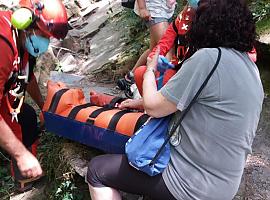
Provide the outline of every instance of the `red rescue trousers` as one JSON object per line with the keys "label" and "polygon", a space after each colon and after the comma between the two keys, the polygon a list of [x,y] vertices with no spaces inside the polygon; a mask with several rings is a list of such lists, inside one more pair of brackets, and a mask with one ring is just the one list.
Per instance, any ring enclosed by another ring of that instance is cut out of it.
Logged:
{"label": "red rescue trousers", "polygon": [[[11,119],[11,115],[9,112],[6,100],[5,96],[4,98],[3,96],[0,108],[0,113],[3,118],[7,124],[11,129],[16,136],[25,146],[32,154],[36,156],[37,145],[38,141],[38,133],[39,133],[37,125],[37,116],[34,109],[29,105],[24,103],[21,109],[21,113],[19,114],[18,115],[18,122],[16,122],[15,119],[12,123]],[[12,159],[11,166],[11,173],[15,180],[20,180],[24,179],[21,175],[16,164],[16,160]]]}

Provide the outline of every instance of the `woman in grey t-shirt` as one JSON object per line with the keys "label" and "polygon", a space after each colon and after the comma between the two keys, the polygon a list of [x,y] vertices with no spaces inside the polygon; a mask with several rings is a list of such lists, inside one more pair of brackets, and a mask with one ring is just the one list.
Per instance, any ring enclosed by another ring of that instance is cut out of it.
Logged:
{"label": "woman in grey t-shirt", "polygon": [[118,190],[139,194],[147,195],[154,199],[166,200],[170,199],[187,200],[231,200],[238,190],[247,156],[251,151],[251,147],[257,127],[263,102],[264,94],[258,70],[254,62],[246,54],[253,48],[255,37],[255,25],[252,14],[243,0],[200,0],[195,19],[190,30],[187,34],[190,47],[195,53],[185,61],[181,68],[160,91],[157,91],[154,72],[156,71],[158,53],[148,62],[143,83],[143,98],[139,100],[125,100],[119,108],[132,108],[143,105],[147,114],[153,117],[162,117],[178,111],[182,111],[187,107],[214,65],[218,54],[217,46],[221,48],[222,55],[219,65],[200,95],[180,125],[178,134],[179,142],[171,148],[171,159],[168,166],[162,174],[151,177],[129,166],[125,155],[105,155],[94,158],[89,164],[87,178],[92,199],[121,199]]}

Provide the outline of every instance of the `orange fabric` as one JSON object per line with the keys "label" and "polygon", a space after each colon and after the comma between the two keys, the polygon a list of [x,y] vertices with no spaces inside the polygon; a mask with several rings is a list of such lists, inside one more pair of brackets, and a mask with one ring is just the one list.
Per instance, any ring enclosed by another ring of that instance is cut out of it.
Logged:
{"label": "orange fabric", "polygon": [[[120,118],[116,125],[116,127],[115,131],[122,134],[129,136],[133,135],[134,131],[137,121],[143,114],[142,112],[135,112],[133,113],[127,113]],[[115,114],[121,111],[122,110],[116,109],[112,109],[114,110],[105,111],[100,114],[94,119],[91,119],[94,121],[94,125],[98,127],[107,129],[109,124],[111,120]],[[90,106],[92,107],[85,108],[79,111],[76,117],[75,116],[75,120],[85,123],[91,114],[92,113],[96,110],[102,108],[98,106]]]}
{"label": "orange fabric", "polygon": [[[78,106],[86,103],[83,93],[81,89],[75,89],[70,89],[64,93],[59,102],[56,109],[55,114],[65,117],[67,117],[75,106]],[[134,131],[137,121],[143,114],[142,112],[135,112],[133,113],[127,113],[121,117],[119,121],[117,122],[115,131],[122,134],[130,136],[134,133]],[[102,112],[93,120],[95,126],[107,129],[109,124],[111,120],[115,114],[122,110],[115,108],[114,109]],[[66,88],[65,84],[60,82],[54,83],[56,82],[49,81],[47,85],[48,93],[43,109],[43,111],[48,111],[50,105],[52,100],[55,93],[60,90]],[[75,120],[86,123],[90,115],[96,110],[103,107],[97,106],[91,106],[86,108],[81,109],[76,115]],[[94,92],[89,93],[94,97],[93,101],[99,104],[104,104],[104,103],[108,104],[111,100],[111,99],[115,97],[109,95],[103,94],[99,94]]]}
{"label": "orange fabric", "polygon": [[128,136],[132,136],[135,130],[134,130],[138,119],[144,114],[142,113],[130,113],[123,115],[118,122],[116,127],[116,131],[120,133],[124,134]]}
{"label": "orange fabric", "polygon": [[[80,89],[79,89],[74,88],[70,89],[61,96],[61,103],[58,104],[56,109],[55,114],[58,114],[62,116],[67,117],[70,112],[74,107],[78,105],[84,104],[86,103],[83,91]],[[47,89],[48,93],[42,110],[47,112],[51,104],[54,94],[59,90],[67,88],[65,84],[61,82],[58,82],[48,81],[47,85]]]}
{"label": "orange fabric", "polygon": [[65,117],[67,117],[70,112],[74,107],[82,104],[86,104],[86,103],[83,91],[81,89],[75,88],[71,88],[73,89],[70,89],[66,92],[65,92],[61,98],[61,104],[58,104],[57,108],[55,112],[55,113]]}
{"label": "orange fabric", "polygon": [[[142,86],[143,82],[143,77],[147,67],[145,66],[139,66],[141,67],[137,67],[134,72],[134,79],[137,87],[141,96],[143,95],[143,90]],[[163,79],[163,85],[165,85],[168,81],[176,72],[174,69],[169,69],[165,71]],[[158,72],[159,71],[155,72],[155,75],[156,79],[159,78],[160,73]],[[157,84],[157,81],[156,82]]]}
{"label": "orange fabric", "polygon": [[96,110],[102,107],[94,106],[90,106],[92,107],[88,107],[83,109],[78,112],[75,118],[75,120],[85,123],[87,120],[90,114]]}
{"label": "orange fabric", "polygon": [[67,88],[65,84],[61,82],[54,82],[49,80],[47,83],[47,96],[42,110],[44,111],[48,111],[49,108],[53,97],[56,92],[62,89]]}
{"label": "orange fabric", "polygon": [[115,96],[99,93],[98,93],[95,91],[90,91],[90,102],[98,106],[104,106],[109,104],[114,97],[115,99]]}
{"label": "orange fabric", "polygon": [[142,97],[143,95],[143,87],[142,89],[143,81],[143,76],[147,68],[146,66],[139,66],[141,67],[137,67],[134,72],[134,79],[139,92]]}
{"label": "orange fabric", "polygon": [[99,126],[97,127],[107,128],[113,116],[117,113],[121,111],[122,110],[116,109],[112,109],[114,110],[105,111],[99,114],[95,120],[94,121],[94,125]]}

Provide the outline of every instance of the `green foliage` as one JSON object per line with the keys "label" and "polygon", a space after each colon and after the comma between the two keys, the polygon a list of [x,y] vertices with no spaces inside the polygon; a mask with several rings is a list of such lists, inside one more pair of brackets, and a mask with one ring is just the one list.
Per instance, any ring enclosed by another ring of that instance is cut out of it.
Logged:
{"label": "green foliage", "polygon": [[[47,177],[49,181],[55,180],[58,176],[61,176],[61,173],[59,173],[59,169],[65,173],[65,172],[69,171],[69,167],[61,165],[61,159],[62,161],[61,152],[61,143],[62,139],[50,133],[46,133],[41,137],[40,142],[41,144],[38,149],[39,155],[41,155],[41,162],[42,166],[44,169]],[[54,164],[57,163],[57,165]]]}
{"label": "green foliage", "polygon": [[149,34],[147,26],[146,28],[146,23],[137,16],[131,9],[124,11],[120,18],[118,22],[122,22],[124,26],[126,26],[128,29],[125,34],[127,43],[133,45],[134,48],[138,50],[144,47],[146,47],[147,48],[149,44]]}
{"label": "green foliage", "polygon": [[257,23],[256,25],[257,29],[257,33],[260,34],[264,34],[264,33],[268,34],[270,29],[270,17],[268,18],[266,18],[258,22]]}
{"label": "green foliage", "polygon": [[52,199],[57,200],[83,200],[83,196],[78,189],[71,180],[64,180],[66,181],[61,182],[59,186],[57,188],[52,198]]}
{"label": "green foliage", "polygon": [[[46,195],[52,200],[77,200],[88,199],[84,197],[90,194],[87,187],[87,193],[83,192],[82,193],[82,189],[77,187],[75,180],[76,175],[74,170],[68,163],[68,158],[64,154],[63,149],[65,149],[65,145],[70,145],[70,142],[67,140],[50,133],[45,133],[41,138],[40,142],[41,144],[39,148],[39,153],[41,156],[41,162],[43,169],[46,173],[48,183],[45,189]],[[88,185],[83,182],[84,187]]]}
{"label": "green foliage", "polygon": [[175,10],[173,17],[174,20],[180,12],[181,12],[183,8],[186,4],[187,2],[186,1],[178,0],[177,1],[177,2]]}
{"label": "green foliage", "polygon": [[122,12],[110,19],[110,23],[114,23],[118,30],[121,30],[121,39],[125,45],[125,50],[119,55],[116,63],[111,63],[94,72],[95,75],[100,76],[97,74],[102,74],[103,78],[106,77],[112,77],[114,81],[119,78],[123,76],[128,71],[133,68],[135,63],[139,57],[149,46],[149,40],[150,40],[148,28],[146,26],[145,22],[138,16],[134,13],[132,9],[124,9]]}
{"label": "green foliage", "polygon": [[250,6],[251,10],[253,13],[255,20],[258,22],[263,20],[270,16],[270,2],[268,1],[253,1],[255,2],[251,2]]}
{"label": "green foliage", "polygon": [[10,193],[13,191],[14,187],[14,183],[11,176],[10,177],[9,169],[8,171],[7,166],[0,166],[0,199],[5,199],[10,197]]}
{"label": "green foliage", "polygon": [[9,169],[10,165],[9,163],[10,161],[6,154],[4,152],[3,154],[0,148],[0,199],[9,199],[10,196],[14,189],[14,183],[10,174],[10,170]]}
{"label": "green foliage", "polygon": [[256,19],[257,27],[257,32],[260,34],[269,31],[270,27],[270,3],[268,0],[254,1],[256,0],[248,2],[250,3],[250,8],[253,14],[255,21]]}

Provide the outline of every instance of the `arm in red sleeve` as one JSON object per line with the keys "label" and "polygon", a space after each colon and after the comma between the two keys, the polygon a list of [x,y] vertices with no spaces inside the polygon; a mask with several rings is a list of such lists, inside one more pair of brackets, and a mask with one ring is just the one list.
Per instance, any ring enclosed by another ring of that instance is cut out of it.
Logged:
{"label": "arm in red sleeve", "polygon": [[157,45],[155,46],[151,52],[148,57],[152,58],[155,53],[156,50],[158,45],[160,48],[160,55],[166,56],[166,55],[173,46],[175,42],[176,36],[177,38],[177,33],[175,31],[173,27],[173,23],[175,22],[172,22],[167,29],[163,36],[159,41]]}
{"label": "arm in red sleeve", "polygon": [[9,77],[9,76],[13,69],[13,64],[14,56],[12,51],[9,45],[4,40],[0,38],[0,103],[3,96],[4,87]]}

